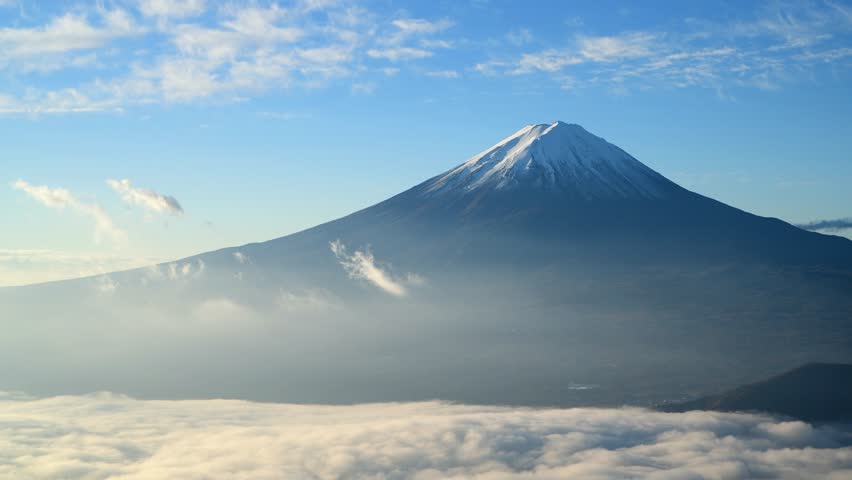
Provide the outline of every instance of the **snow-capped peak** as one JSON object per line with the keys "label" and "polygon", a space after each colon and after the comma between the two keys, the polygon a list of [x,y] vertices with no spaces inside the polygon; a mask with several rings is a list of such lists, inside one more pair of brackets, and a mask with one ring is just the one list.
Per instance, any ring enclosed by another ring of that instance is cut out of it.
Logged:
{"label": "snow-capped peak", "polygon": [[528,125],[485,151],[473,157],[457,167],[431,180],[426,190],[429,195],[450,190],[460,193],[490,189],[503,190],[523,187],[557,190],[579,198],[628,198],[633,197],[656,198],[664,196],[675,185],[619,148],[590,133],[578,125],[557,121],[550,124]]}

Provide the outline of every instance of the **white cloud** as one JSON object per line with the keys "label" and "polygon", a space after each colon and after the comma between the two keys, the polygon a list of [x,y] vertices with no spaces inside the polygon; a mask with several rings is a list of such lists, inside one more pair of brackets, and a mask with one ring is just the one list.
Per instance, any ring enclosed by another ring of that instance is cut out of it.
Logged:
{"label": "white cloud", "polygon": [[608,62],[637,57],[646,57],[652,54],[651,43],[656,39],[654,35],[640,32],[616,36],[604,36],[600,37],[582,36],[577,37],[575,47],[561,50],[549,49],[540,52],[523,54],[511,73],[516,74],[530,73],[534,71],[557,72],[570,65],[577,65],[587,62]]}
{"label": "white cloud", "polygon": [[[119,112],[132,105],[212,101],[217,104],[241,101],[272,91],[324,87],[349,78],[349,86],[370,84],[369,72],[397,73],[397,69],[381,69],[383,63],[400,64],[429,58],[433,72],[461,71],[457,65],[444,62],[440,50],[454,48],[474,50],[492,60],[475,62],[475,70],[487,75],[545,73],[558,83],[569,72],[574,90],[597,85],[612,91],[638,91],[654,86],[711,88],[726,98],[725,88],[742,87],[776,90],[797,79],[810,81],[816,67],[830,64],[846,70],[852,9],[839,2],[775,2],[720,25],[689,18],[680,29],[615,32],[607,36],[575,35],[566,42],[547,43],[546,37],[536,36],[534,42],[542,48],[513,54],[489,50],[496,45],[530,46],[534,34],[528,27],[511,30],[500,38],[481,39],[466,30],[466,38],[444,38],[455,24],[451,19],[398,18],[385,20],[378,13],[346,2],[333,0],[300,0],[288,3],[264,2],[234,2],[211,8],[212,3],[201,0],[136,0],[132,11],[104,6],[103,2],[72,7],[33,26],[0,28],[0,68],[23,77],[0,95],[0,114],[46,115],[91,112]],[[157,47],[131,50],[121,40],[144,34],[144,42]],[[726,55],[700,56],[700,51],[728,51]],[[73,68],[74,74],[60,77],[55,72]],[[581,22],[571,20],[574,30]]]}
{"label": "white cloud", "polygon": [[417,274],[408,274],[404,279],[397,278],[388,270],[377,263],[370,249],[358,250],[350,253],[344,244],[338,239],[329,243],[330,250],[336,257],[350,278],[368,281],[385,292],[395,296],[404,296],[408,294],[408,285],[418,286],[423,284],[423,279]]}
{"label": "white cloud", "polygon": [[577,40],[580,54],[587,59],[598,62],[607,62],[627,58],[650,56],[653,51],[653,43],[656,39],[656,35],[645,32],[637,32],[615,36],[603,36],[599,37],[581,36]]}
{"label": "white cloud", "polygon": [[433,56],[433,52],[421,48],[403,47],[393,47],[395,48],[375,49],[371,49],[367,51],[367,55],[372,58],[385,59],[396,62],[396,61],[416,59],[425,58]]}
{"label": "white cloud", "polygon": [[294,42],[303,37],[305,33],[303,29],[295,26],[279,26],[275,22],[285,17],[286,11],[275,4],[267,8],[250,7],[237,9],[233,13],[233,18],[221,23],[225,27],[247,39],[254,39],[264,43],[283,42],[287,43]]}
{"label": "white cloud", "polygon": [[19,179],[13,184],[13,188],[22,191],[45,206],[62,211],[67,208],[79,214],[91,218],[95,225],[95,240],[99,242],[106,237],[115,242],[122,242],[126,240],[126,233],[115,225],[112,219],[101,206],[95,203],[89,203],[78,200],[68,189],[32,185],[25,181]]}
{"label": "white cloud", "polygon": [[[99,24],[89,22],[83,6],[41,27],[0,30],[0,70],[12,55],[27,55],[25,66],[17,59],[16,71],[54,71],[72,66],[86,71],[78,77],[92,76],[92,80],[71,85],[53,82],[40,87],[37,79],[23,88],[0,95],[0,114],[37,114],[117,111],[128,105],[160,103],[182,103],[213,97],[225,102],[237,101],[270,89],[287,89],[295,87],[318,88],[333,79],[352,76],[359,67],[356,52],[365,53],[367,39],[374,28],[369,12],[339,2],[321,1],[300,1],[291,7],[227,4],[216,10],[211,22],[188,18],[204,12],[204,1],[168,2],[148,0],[138,3],[145,27],[137,27],[126,12],[93,7],[101,20]],[[133,56],[110,43],[117,38],[144,31],[164,48],[155,50],[141,50]],[[101,48],[109,58],[108,72],[82,68],[80,55],[72,57],[67,53],[80,48]],[[186,17],[177,24],[163,19]],[[35,55],[44,51],[53,52],[53,56]]]}
{"label": "white cloud", "polygon": [[454,47],[453,42],[445,39],[437,39],[432,36],[453,26],[453,22],[447,19],[432,21],[421,19],[409,19],[398,19],[391,22],[392,29],[376,39],[381,48],[371,48],[366,51],[368,57],[376,59],[385,59],[393,62],[426,58],[434,56],[434,49],[446,49]]}
{"label": "white cloud", "polygon": [[282,112],[268,111],[257,112],[258,117],[269,119],[276,120],[290,121],[288,120],[305,120],[313,118],[313,115],[309,113],[297,112],[290,112],[284,111]]}
{"label": "white cloud", "polygon": [[139,9],[144,15],[148,16],[170,18],[182,18],[196,16],[204,12],[206,7],[205,0],[139,0],[138,5]]}
{"label": "white cloud", "polygon": [[98,48],[117,38],[141,33],[143,30],[135,26],[128,13],[120,9],[101,11],[101,25],[93,25],[84,15],[67,13],[53,19],[42,27],[34,28],[0,28],[0,60],[59,53],[77,50]]}
{"label": "white cloud", "polygon": [[[22,114],[37,115],[111,111],[119,112],[131,105],[195,102],[211,98],[221,103],[240,101],[271,90],[324,87],[336,79],[355,78],[377,68],[364,62],[413,60],[435,56],[435,50],[455,47],[453,41],[433,37],[454,25],[449,19],[399,18],[380,23],[372,11],[344,2],[325,0],[299,0],[284,7],[276,3],[227,3],[213,10],[205,0],[135,0],[132,14],[120,8],[108,9],[99,3],[89,7],[81,6],[29,28],[0,28],[0,67],[29,77],[0,95],[0,114]],[[129,50],[117,40],[140,34],[157,48]],[[77,74],[60,79],[53,74],[50,82],[32,76],[51,74],[73,67]],[[371,80],[362,77],[349,84],[357,92]]]}
{"label": "white cloud", "polygon": [[360,33],[342,30],[332,25],[334,14],[328,11],[325,25],[321,20],[303,18],[298,16],[319,7],[306,6],[302,11],[284,9],[274,4],[266,8],[229,6],[223,10],[225,18],[214,26],[189,23],[179,24],[169,31],[177,54],[162,56],[156,64],[136,70],[126,80],[111,84],[121,98],[130,98],[132,93],[124,95],[125,88],[138,89],[141,85],[150,101],[183,102],[214,96],[234,95],[238,97],[240,92],[255,92],[273,88],[288,88],[296,85],[313,87],[322,85],[325,81],[350,75],[349,65],[353,62],[353,50],[359,45]]}
{"label": "white cloud", "polygon": [[454,48],[455,44],[453,41],[440,39],[422,39],[419,43],[420,47],[431,49],[447,49]]}
{"label": "white cloud", "polygon": [[130,204],[143,207],[148,212],[169,214],[178,216],[184,213],[183,209],[178,201],[174,197],[161,194],[151,190],[133,187],[131,182],[127,179],[118,180],[110,179],[106,182],[110,187],[121,195],[123,201]]}
{"label": "white cloud", "polygon": [[551,49],[540,52],[531,54],[523,54],[512,73],[517,74],[529,73],[538,70],[548,72],[554,72],[562,69],[566,66],[582,63],[582,59],[568,52]]}
{"label": "white cloud", "polygon": [[[832,2],[772,2],[721,24],[692,17],[685,20],[683,29],[653,30],[618,32],[604,36],[580,34],[563,43],[555,43],[541,50],[525,52],[511,58],[502,53],[489,61],[476,63],[473,69],[485,75],[506,74],[512,75],[545,72],[555,82],[565,85],[564,78],[570,73],[570,90],[599,86],[617,94],[657,87],[674,88],[697,87],[713,89],[719,98],[732,98],[727,90],[734,88],[753,88],[776,91],[791,83],[816,80],[815,72],[827,63],[836,66],[833,75],[848,68],[843,62],[850,57],[847,45],[852,29],[852,9]],[[506,40],[517,45],[523,44],[525,35],[511,31]]]}
{"label": "white cloud", "polygon": [[402,32],[409,34],[433,34],[450,28],[453,24],[450,20],[444,19],[435,22],[423,19],[399,19],[393,21],[392,24]]}
{"label": "white cloud", "polygon": [[11,114],[27,114],[31,115],[75,113],[85,113],[105,111],[121,111],[114,99],[102,100],[93,99],[74,88],[42,92],[31,88],[24,99],[20,99],[0,94],[0,113]]}
{"label": "white cloud", "polygon": [[0,454],[0,477],[39,479],[129,479],[214,478],[417,479],[525,480],[575,478],[605,479],[746,478],[848,478],[852,472],[852,452],[838,430],[757,415],[696,412],[677,414],[657,413],[639,409],[533,409],[445,404],[438,402],[369,404],[344,406],[294,405],[225,400],[143,401],[116,394],[99,394],[34,399],[19,395],[0,395],[0,425],[4,432]]}
{"label": "white cloud", "polygon": [[459,77],[458,71],[453,70],[437,70],[433,71],[429,71],[425,72],[425,75],[432,77],[450,79],[454,79]]}

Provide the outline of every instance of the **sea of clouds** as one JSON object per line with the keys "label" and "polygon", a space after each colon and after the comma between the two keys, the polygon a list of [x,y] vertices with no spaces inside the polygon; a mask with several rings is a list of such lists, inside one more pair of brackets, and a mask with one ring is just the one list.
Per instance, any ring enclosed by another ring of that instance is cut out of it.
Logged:
{"label": "sea of clouds", "polygon": [[435,402],[368,404],[345,406],[275,404],[228,400],[151,401],[104,393],[82,396],[65,396],[37,399],[11,394],[0,397],[0,478],[7,479],[361,479],[458,479],[655,478],[659,479],[740,478],[852,478],[852,454],[848,430],[758,415],[705,412],[661,413],[635,408],[609,409],[537,409],[460,405]]}

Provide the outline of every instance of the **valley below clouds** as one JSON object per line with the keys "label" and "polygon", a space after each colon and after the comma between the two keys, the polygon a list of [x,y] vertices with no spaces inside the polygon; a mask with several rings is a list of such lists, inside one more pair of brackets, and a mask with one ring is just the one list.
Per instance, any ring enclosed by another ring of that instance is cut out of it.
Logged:
{"label": "valley below clouds", "polygon": [[761,415],[706,412],[661,413],[635,408],[605,409],[535,409],[453,404],[437,402],[363,404],[342,406],[261,403],[233,400],[191,400],[171,401],[139,400],[112,393],[41,398],[7,393],[0,397],[0,479],[160,479],[177,478],[328,479],[341,478],[404,479],[470,478],[474,479],[631,478],[848,478],[852,473],[852,451],[849,430],[836,426],[819,426]]}

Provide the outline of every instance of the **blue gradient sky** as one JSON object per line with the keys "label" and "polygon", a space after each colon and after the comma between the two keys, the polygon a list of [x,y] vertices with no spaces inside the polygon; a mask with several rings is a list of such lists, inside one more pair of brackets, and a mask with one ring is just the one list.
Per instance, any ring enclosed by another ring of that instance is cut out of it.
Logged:
{"label": "blue gradient sky", "polygon": [[[0,0],[0,253],[0,286],[52,279],[136,265],[284,235],[368,206],[453,166],[528,124],[561,120],[582,125],[685,187],[752,212],[796,222],[852,217],[852,3],[836,1],[792,2],[546,2],[460,1],[426,2],[305,0],[300,2],[123,1],[79,2],[23,2]],[[127,179],[150,196],[134,202],[106,184],[107,179]],[[175,197],[184,213],[152,208],[159,195]],[[121,236],[96,234],[95,207]],[[28,191],[17,181],[51,190]],[[67,196],[45,198],[65,188]]]}

